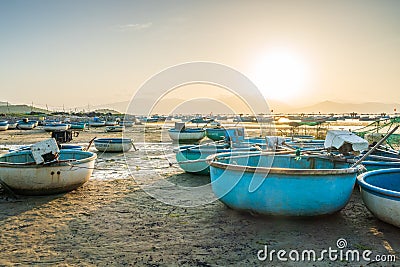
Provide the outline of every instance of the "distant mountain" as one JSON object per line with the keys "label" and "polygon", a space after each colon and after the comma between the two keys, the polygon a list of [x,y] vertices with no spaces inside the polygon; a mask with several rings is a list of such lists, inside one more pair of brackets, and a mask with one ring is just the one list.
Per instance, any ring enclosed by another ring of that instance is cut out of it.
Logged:
{"label": "distant mountain", "polygon": [[375,114],[384,113],[392,113],[396,112],[400,110],[400,104],[394,103],[388,104],[376,102],[369,102],[357,104],[351,103],[341,103],[330,101],[326,101],[313,105],[299,108],[295,108],[291,111],[294,113],[321,113],[325,114],[334,113],[350,113],[352,112],[368,114],[369,113]]}
{"label": "distant mountain", "polygon": [[6,103],[5,105],[1,105],[0,103],[0,114],[26,114],[32,112],[49,113],[47,110],[39,108],[26,105],[16,105],[8,104],[8,107],[7,105],[7,101],[2,103]]}
{"label": "distant mountain", "polygon": [[[336,113],[349,113],[354,112],[362,114],[366,114],[371,113],[375,114],[386,113],[400,112],[400,104],[394,103],[389,104],[376,102],[370,102],[357,104],[351,103],[342,103],[331,101],[325,101],[313,105],[301,107],[294,107],[282,102],[271,100],[267,100],[268,107],[273,114],[286,113],[319,113],[323,114]],[[216,100],[211,100],[199,99],[183,103],[182,99],[173,98],[171,99],[165,99],[156,105],[152,113],[166,114],[169,113],[194,114],[192,113],[207,114],[211,113],[218,114],[226,114],[233,113],[231,109]],[[124,102],[120,102],[96,106],[92,107],[91,110],[100,109],[110,109],[125,113],[130,102],[125,100]],[[148,107],[151,106],[145,98],[140,101],[137,101],[138,105],[134,107],[130,107],[133,109],[132,114],[144,114],[148,112]],[[238,100],[234,100],[233,98],[228,98],[223,101],[233,107],[238,107]]]}

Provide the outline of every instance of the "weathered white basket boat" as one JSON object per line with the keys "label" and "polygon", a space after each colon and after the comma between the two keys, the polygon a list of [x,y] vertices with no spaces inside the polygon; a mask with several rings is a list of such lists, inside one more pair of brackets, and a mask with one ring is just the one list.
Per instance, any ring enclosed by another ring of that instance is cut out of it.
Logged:
{"label": "weathered white basket boat", "polygon": [[7,130],[9,126],[8,121],[0,121],[0,131],[4,131]]}
{"label": "weathered white basket boat", "polygon": [[96,139],[94,140],[95,148],[100,151],[103,152],[124,152],[128,151],[133,147],[133,143],[132,139],[126,138],[99,138],[101,139]]}
{"label": "weathered white basket boat", "polygon": [[9,122],[8,125],[8,130],[15,129],[17,128],[18,123],[16,122]]}
{"label": "weathered white basket boat", "polygon": [[180,130],[174,129],[170,129],[169,128],[168,133],[170,137],[173,141],[183,142],[197,142],[204,138],[205,136],[205,130],[200,128],[187,128],[185,129]]}
{"label": "weathered white basket boat", "polygon": [[43,195],[67,192],[77,188],[87,182],[92,174],[95,161],[97,155],[91,152],[75,150],[60,150],[58,161],[44,164],[36,164],[31,150],[16,151],[0,156],[0,179],[11,189],[17,194],[32,195]]}
{"label": "weathered white basket boat", "polygon": [[121,132],[126,128],[123,126],[115,125],[117,126],[106,126],[106,127],[105,131],[108,132]]}
{"label": "weathered white basket boat", "polygon": [[363,201],[372,214],[381,220],[394,225],[400,228],[400,168],[394,168],[390,169],[384,169],[367,172],[362,174],[357,177],[357,181],[360,186],[361,194]]}
{"label": "weathered white basket boat", "polygon": [[59,131],[61,131],[69,129],[70,125],[71,124],[59,123],[49,123],[44,126],[44,130],[48,132]]}
{"label": "weathered white basket boat", "polygon": [[32,121],[18,121],[17,128],[23,130],[30,130],[34,128],[36,124],[36,122]]}

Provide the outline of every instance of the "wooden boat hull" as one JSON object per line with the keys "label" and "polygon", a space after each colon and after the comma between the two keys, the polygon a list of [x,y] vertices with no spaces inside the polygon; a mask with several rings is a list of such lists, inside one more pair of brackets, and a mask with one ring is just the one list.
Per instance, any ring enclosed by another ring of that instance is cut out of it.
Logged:
{"label": "wooden boat hull", "polygon": [[[10,187],[16,194],[31,195],[43,195],[67,192],[77,188],[87,182],[93,171],[95,160],[97,157],[95,153],[76,150],[60,150],[60,163],[54,163],[46,165],[24,164],[24,163],[33,161],[31,151],[22,151],[12,152],[0,157],[0,179]],[[64,160],[69,160],[72,159],[75,161],[61,162]]]}
{"label": "wooden boat hull", "polygon": [[182,130],[170,129],[169,128],[168,133],[170,137],[173,141],[184,142],[195,142],[199,141],[205,137],[205,131],[206,130],[198,128],[200,129],[195,128],[197,129],[188,129]]}
{"label": "wooden boat hull", "polygon": [[387,223],[400,227],[400,168],[389,169],[377,170],[361,174],[357,177],[357,181],[360,186],[360,190],[363,201],[367,208],[374,216]]}
{"label": "wooden boat hull", "polygon": [[6,125],[0,125],[0,131],[6,131],[8,128],[8,124],[4,124]]}
{"label": "wooden boat hull", "polygon": [[349,201],[355,183],[358,169],[354,168],[349,168],[348,164],[336,163],[318,157],[304,156],[297,161],[294,155],[274,155],[270,153],[254,153],[242,154],[234,153],[220,154],[209,157],[211,182],[212,188],[215,194],[225,205],[238,210],[266,215],[289,216],[314,216],[335,213],[344,207]]}
{"label": "wooden boat hull", "polygon": [[132,140],[128,138],[102,138],[100,139],[95,139],[94,141],[95,147],[98,151],[105,152],[125,152],[130,150],[133,146]]}

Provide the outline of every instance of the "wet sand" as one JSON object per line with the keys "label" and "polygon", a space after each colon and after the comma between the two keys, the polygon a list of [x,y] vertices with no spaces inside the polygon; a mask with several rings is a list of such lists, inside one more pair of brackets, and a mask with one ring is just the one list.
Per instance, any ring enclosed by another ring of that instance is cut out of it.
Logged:
{"label": "wet sand", "polygon": [[[375,219],[364,206],[356,187],[348,205],[341,211],[333,215],[314,218],[279,218],[249,215],[232,210],[217,201],[202,206],[186,208],[168,205],[153,198],[142,189],[143,183],[152,184],[163,178],[178,185],[189,186],[207,185],[209,177],[186,174],[177,167],[169,167],[157,149],[147,148],[142,139],[144,128],[137,127],[128,130],[132,136],[136,136],[138,151],[129,151],[126,158],[137,167],[130,171],[124,170],[122,161],[113,156],[100,153],[97,166],[104,168],[109,167],[110,171],[95,170],[89,182],[77,190],[64,194],[36,197],[20,196],[17,200],[0,192],[0,266],[22,265],[53,266],[185,266],[367,266],[396,266],[398,263],[367,262],[363,261],[357,262],[342,260],[331,261],[326,256],[323,261],[313,262],[279,261],[275,255],[273,262],[259,260],[256,254],[267,246],[269,250],[314,250],[318,253],[325,249],[337,249],[336,243],[339,238],[347,239],[347,249],[363,251],[367,249],[372,251],[373,255],[398,255],[400,248],[400,229]],[[48,138],[49,134],[39,130],[31,132],[0,132],[0,145],[25,144]],[[100,128],[81,133],[73,142],[86,143],[93,137],[109,137],[121,135],[105,133]],[[145,140],[157,142],[161,131],[158,126],[154,126]],[[171,186],[171,196],[175,189]]]}

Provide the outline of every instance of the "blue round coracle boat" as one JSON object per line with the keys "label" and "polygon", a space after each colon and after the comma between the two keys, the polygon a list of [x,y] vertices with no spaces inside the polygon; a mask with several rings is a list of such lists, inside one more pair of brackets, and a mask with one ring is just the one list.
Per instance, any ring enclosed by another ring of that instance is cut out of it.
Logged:
{"label": "blue round coracle boat", "polygon": [[358,168],[350,168],[348,163],[331,161],[333,160],[319,156],[304,156],[300,158],[290,154],[278,154],[262,152],[249,152],[245,153],[228,153],[209,156],[211,182],[212,188],[215,194],[225,205],[238,210],[267,215],[290,216],[314,216],[334,213],[340,210],[348,203],[355,184]]}
{"label": "blue round coracle boat", "polygon": [[361,174],[357,177],[357,181],[360,186],[361,195],[364,203],[373,215],[381,220],[394,225],[400,228],[400,168],[395,168],[391,169],[385,169],[372,171]]}
{"label": "blue round coracle boat", "polygon": [[235,151],[255,151],[258,149],[250,146],[236,147],[232,148],[226,144],[209,144],[197,146],[193,145],[180,146],[180,147],[173,150],[176,154],[176,159],[180,167],[186,172],[196,174],[205,175],[209,175],[210,171],[208,162],[205,160],[209,156],[218,153],[223,153]]}

